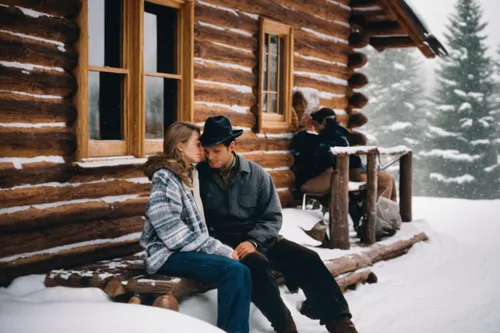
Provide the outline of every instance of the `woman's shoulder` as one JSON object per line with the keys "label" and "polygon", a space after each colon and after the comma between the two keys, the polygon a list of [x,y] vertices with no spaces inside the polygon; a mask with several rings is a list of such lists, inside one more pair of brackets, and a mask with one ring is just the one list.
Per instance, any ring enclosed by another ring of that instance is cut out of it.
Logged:
{"label": "woman's shoulder", "polygon": [[152,182],[159,181],[164,184],[171,184],[177,186],[181,184],[181,179],[170,170],[166,168],[159,168],[153,175]]}

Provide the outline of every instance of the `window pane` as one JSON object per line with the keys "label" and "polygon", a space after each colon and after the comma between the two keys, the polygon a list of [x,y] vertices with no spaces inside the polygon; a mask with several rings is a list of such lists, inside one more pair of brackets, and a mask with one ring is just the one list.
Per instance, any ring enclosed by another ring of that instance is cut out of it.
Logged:
{"label": "window pane", "polygon": [[121,50],[122,46],[121,41],[122,9],[122,0],[88,0],[88,24],[89,46],[89,65],[99,66],[122,67],[121,56]]}
{"label": "window pane", "polygon": [[123,100],[122,94],[123,88],[123,76],[119,74],[100,72],[89,72],[88,83],[89,94],[88,98],[89,116],[89,133],[90,139],[97,140],[123,140],[122,124]]}
{"label": "window pane", "polygon": [[267,93],[263,93],[262,110],[262,112],[267,112],[267,110],[268,98],[267,100],[268,95]]}
{"label": "window pane", "polygon": [[144,70],[147,72],[156,72],[173,74],[177,74],[176,63],[177,41],[177,32],[178,10],[174,8],[159,5],[147,2],[145,2],[144,23]]}
{"label": "window pane", "polygon": [[265,36],[264,41],[264,52],[267,53],[269,52],[269,34],[266,33],[264,36]]}
{"label": "window pane", "polygon": [[264,82],[263,86],[263,90],[266,91],[268,90],[268,55],[264,55],[263,73],[263,78]]}
{"label": "window pane", "polygon": [[280,70],[279,81],[278,94],[279,94],[278,98],[279,102],[279,108],[278,113],[280,114],[284,114],[284,98],[286,98],[284,91],[285,75],[285,64],[286,66],[285,59],[285,40],[284,38],[280,38],[279,45],[279,53],[280,61],[279,66]]}
{"label": "window pane", "polygon": [[275,94],[270,93],[269,95],[270,99],[269,112],[272,113],[277,113],[277,95]]}
{"label": "window pane", "polygon": [[270,73],[271,74],[270,81],[270,89],[268,90],[276,92],[277,91],[278,81],[278,57],[276,56],[271,56],[271,60]]}
{"label": "window pane", "polygon": [[177,102],[177,92],[178,80],[166,79],[159,77],[151,77],[145,76],[145,97],[146,119],[146,139],[163,139],[165,130],[176,118]]}
{"label": "window pane", "polygon": [[271,54],[277,55],[277,50],[278,36],[276,35],[271,35],[270,38],[270,48]]}

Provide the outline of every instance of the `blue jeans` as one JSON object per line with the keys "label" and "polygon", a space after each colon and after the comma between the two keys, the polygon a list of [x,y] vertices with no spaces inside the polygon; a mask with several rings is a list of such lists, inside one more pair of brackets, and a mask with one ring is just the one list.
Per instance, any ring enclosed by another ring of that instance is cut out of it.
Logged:
{"label": "blue jeans", "polygon": [[218,313],[217,326],[228,333],[249,333],[249,317],[252,285],[250,272],[249,268],[238,261],[226,257],[196,252],[178,252],[171,255],[163,266],[160,268],[159,273],[172,276],[191,278],[198,280],[205,283],[216,283],[218,286]]}

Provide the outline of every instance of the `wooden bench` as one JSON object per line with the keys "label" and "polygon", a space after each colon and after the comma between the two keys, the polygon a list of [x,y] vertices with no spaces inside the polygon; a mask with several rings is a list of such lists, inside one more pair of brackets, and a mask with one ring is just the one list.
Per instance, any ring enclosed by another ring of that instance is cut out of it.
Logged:
{"label": "wooden bench", "polygon": [[400,164],[400,172],[399,195],[400,212],[403,222],[410,222],[412,219],[412,150],[404,146],[400,146],[392,148],[383,148],[372,146],[355,146],[353,147],[335,147],[331,149],[332,154],[336,155],[336,167],[332,178],[329,227],[331,237],[330,238],[329,248],[349,249],[348,201],[349,183],[349,155],[367,155],[367,201],[366,205],[367,219],[367,225],[364,237],[366,244],[374,244],[376,240],[375,234],[376,216],[377,186],[377,159],[382,155],[396,157],[395,161],[399,160]]}
{"label": "wooden bench", "polygon": [[[130,256],[102,261],[93,264],[67,269],[56,269],[46,273],[45,282],[46,287],[64,286],[69,287],[94,287],[102,289],[113,301],[150,305],[177,311],[181,301],[192,295],[204,292],[216,288],[216,285],[205,284],[192,279],[167,276],[158,274],[148,275],[145,271],[143,263],[144,252]],[[395,241],[394,243],[387,245],[376,244],[356,254],[349,253],[341,257],[325,261],[325,265],[337,281],[342,290],[352,289],[361,283],[373,283],[377,281],[377,276],[371,271],[370,266],[379,261],[393,258],[405,253],[417,242],[427,240],[427,236],[423,233],[419,233],[408,239]],[[280,273],[275,272],[275,277],[280,285],[286,282]],[[290,291],[297,291],[289,287]]]}

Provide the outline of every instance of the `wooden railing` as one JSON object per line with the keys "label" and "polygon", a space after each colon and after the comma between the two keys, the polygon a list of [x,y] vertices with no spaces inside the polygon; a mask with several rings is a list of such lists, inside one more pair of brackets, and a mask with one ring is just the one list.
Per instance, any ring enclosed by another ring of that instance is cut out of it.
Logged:
{"label": "wooden railing", "polygon": [[410,222],[412,219],[412,150],[404,146],[399,146],[392,148],[384,148],[372,146],[359,146],[355,147],[335,147],[331,149],[332,154],[336,155],[336,168],[332,177],[329,228],[330,234],[329,248],[350,249],[349,235],[348,214],[349,157],[349,155],[367,155],[367,200],[366,205],[367,225],[364,229],[365,234],[363,238],[366,244],[372,244],[376,242],[375,230],[376,224],[377,180],[377,157],[382,155],[387,156],[394,156],[399,159],[400,165],[399,198],[400,212],[403,222]]}

